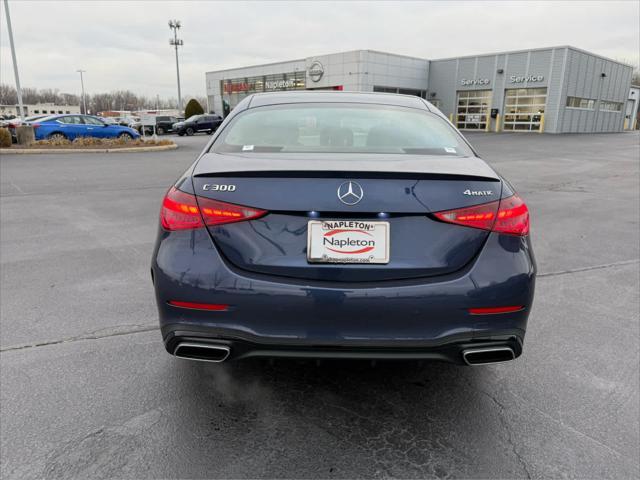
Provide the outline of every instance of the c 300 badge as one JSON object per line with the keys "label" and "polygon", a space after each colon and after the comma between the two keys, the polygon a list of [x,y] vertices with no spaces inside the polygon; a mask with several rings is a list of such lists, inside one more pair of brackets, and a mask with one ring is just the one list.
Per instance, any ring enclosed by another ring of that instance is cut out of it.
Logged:
{"label": "c 300 badge", "polygon": [[206,191],[211,191],[232,192],[236,190],[236,185],[230,184],[204,184],[202,189]]}

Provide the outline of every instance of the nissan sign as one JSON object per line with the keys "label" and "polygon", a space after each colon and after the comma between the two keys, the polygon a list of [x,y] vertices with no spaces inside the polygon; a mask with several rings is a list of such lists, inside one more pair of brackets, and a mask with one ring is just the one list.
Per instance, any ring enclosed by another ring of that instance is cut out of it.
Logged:
{"label": "nissan sign", "polygon": [[312,62],[308,70],[308,74],[312,81],[316,82],[320,81],[323,76],[324,72],[323,66],[321,62],[317,61]]}

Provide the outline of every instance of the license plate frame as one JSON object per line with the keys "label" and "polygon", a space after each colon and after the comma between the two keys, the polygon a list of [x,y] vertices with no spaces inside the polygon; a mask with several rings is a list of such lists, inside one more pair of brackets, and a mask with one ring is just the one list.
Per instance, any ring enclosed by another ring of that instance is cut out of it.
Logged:
{"label": "license plate frame", "polygon": [[307,262],[312,263],[337,264],[388,264],[390,260],[390,223],[386,221],[348,220],[309,220],[307,227]]}

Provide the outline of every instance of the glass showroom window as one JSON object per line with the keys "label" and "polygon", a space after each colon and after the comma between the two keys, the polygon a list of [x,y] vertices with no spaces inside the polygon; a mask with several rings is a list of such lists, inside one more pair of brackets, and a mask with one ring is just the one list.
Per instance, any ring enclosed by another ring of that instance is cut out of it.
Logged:
{"label": "glass showroom window", "polygon": [[400,88],[396,87],[374,86],[373,89],[374,92],[389,93],[397,93],[405,95],[412,95],[417,96],[422,98],[426,98],[426,90],[410,89]]}
{"label": "glass showroom window", "polygon": [[506,90],[505,97],[504,116],[503,131],[522,131],[526,132],[539,131],[542,117],[545,111],[547,92],[547,88],[530,88],[526,89],[512,89]]}
{"label": "glass showroom window", "polygon": [[457,127],[462,130],[485,130],[490,113],[492,93],[492,90],[471,90],[469,91],[459,91],[457,95],[458,99],[457,101],[456,120]]}
{"label": "glass showroom window", "polygon": [[623,104],[618,102],[602,101],[601,100],[600,109],[601,111],[618,112],[622,111],[622,108]]}
{"label": "glass showroom window", "polygon": [[593,110],[596,102],[594,99],[585,98],[577,97],[572,97],[567,97],[567,102],[566,106],[570,108],[579,108],[584,109]]}
{"label": "glass showroom window", "polygon": [[306,71],[298,71],[294,72],[241,78],[222,80],[220,82],[220,90],[225,101],[233,108],[244,98],[248,95],[253,93],[273,91],[300,90],[305,88]]}
{"label": "glass showroom window", "polygon": [[374,92],[389,93],[398,93],[398,88],[396,87],[375,86],[374,86],[373,89]]}

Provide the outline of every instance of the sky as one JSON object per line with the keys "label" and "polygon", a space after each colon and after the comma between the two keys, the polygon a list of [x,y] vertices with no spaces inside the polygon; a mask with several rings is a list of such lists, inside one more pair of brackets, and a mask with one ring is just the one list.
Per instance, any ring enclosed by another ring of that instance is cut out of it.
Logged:
{"label": "sky", "polygon": [[[177,97],[174,49],[168,44],[171,33],[167,23],[170,18],[183,22],[179,35],[185,42],[179,53],[183,95],[205,96],[205,72],[357,49],[371,49],[432,59],[560,45],[569,45],[637,65],[640,53],[640,0],[631,1],[463,2],[232,2],[148,0],[111,1],[93,0],[9,0],[22,87],[51,88],[67,93],[80,93],[79,69],[86,70],[85,85],[88,94],[123,89],[150,96]],[[0,83],[15,85],[4,8],[0,17]]]}

